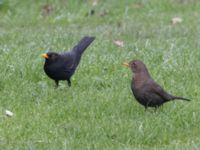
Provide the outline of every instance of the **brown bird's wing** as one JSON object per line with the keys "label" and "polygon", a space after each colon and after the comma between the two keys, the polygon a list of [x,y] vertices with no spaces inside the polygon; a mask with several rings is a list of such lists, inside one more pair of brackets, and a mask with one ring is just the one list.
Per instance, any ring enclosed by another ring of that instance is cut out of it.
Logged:
{"label": "brown bird's wing", "polygon": [[150,79],[148,85],[149,83],[150,88],[151,86],[150,90],[151,92],[156,94],[160,96],[163,100],[168,101],[172,99],[172,95],[169,94],[165,91],[164,90],[161,86],[154,81],[155,80]]}
{"label": "brown bird's wing", "polygon": [[137,101],[141,104],[145,106],[145,108],[148,107],[157,107],[168,101],[169,95],[169,94],[164,91],[158,84],[151,79],[148,79],[148,81],[144,83],[142,87],[139,89],[135,89],[134,88],[133,93]]}

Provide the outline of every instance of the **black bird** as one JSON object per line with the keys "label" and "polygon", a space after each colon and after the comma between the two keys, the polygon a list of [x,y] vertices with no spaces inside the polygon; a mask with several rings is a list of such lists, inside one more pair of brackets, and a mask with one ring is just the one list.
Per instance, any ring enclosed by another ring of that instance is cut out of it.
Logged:
{"label": "black bird", "polygon": [[68,86],[71,86],[71,82],[70,79],[71,77],[74,73],[81,59],[81,56],[85,49],[92,43],[95,38],[96,37],[92,37],[84,36],[80,41],[71,51],[62,53],[50,52],[41,55],[45,58],[44,70],[45,72],[48,76],[49,77],[55,81],[56,85],[57,88],[59,84],[60,79],[61,80],[67,80],[68,84]]}
{"label": "black bird", "polygon": [[132,71],[134,74],[131,84],[131,87],[133,94],[138,102],[141,104],[147,109],[147,107],[154,107],[156,108],[160,106],[166,102],[171,101],[176,99],[190,101],[189,99],[181,97],[174,96],[168,93],[159,85],[152,79],[145,65],[142,61],[138,60],[134,60],[128,63],[124,63],[125,66],[130,67]]}

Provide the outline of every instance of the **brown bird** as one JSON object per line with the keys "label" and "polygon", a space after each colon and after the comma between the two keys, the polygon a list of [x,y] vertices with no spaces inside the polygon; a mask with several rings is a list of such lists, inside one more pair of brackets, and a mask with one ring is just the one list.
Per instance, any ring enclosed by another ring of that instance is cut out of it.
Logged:
{"label": "brown bird", "polygon": [[172,95],[168,93],[158,84],[152,79],[145,65],[142,61],[138,60],[134,60],[128,63],[124,63],[123,65],[131,68],[131,69],[134,74],[131,84],[131,87],[133,94],[138,102],[145,107],[146,110],[149,107],[154,107],[156,108],[162,105],[166,102],[171,101],[176,99],[190,101],[189,99]]}
{"label": "brown bird", "polygon": [[82,54],[89,45],[94,41],[95,37],[91,37],[85,36],[79,42],[71,51],[62,53],[50,52],[41,55],[45,58],[44,70],[45,72],[48,76],[49,77],[55,81],[56,84],[56,88],[59,84],[59,81],[62,80],[66,80],[68,84],[68,86],[71,86],[71,81],[70,79],[71,77],[74,73],[81,59]]}

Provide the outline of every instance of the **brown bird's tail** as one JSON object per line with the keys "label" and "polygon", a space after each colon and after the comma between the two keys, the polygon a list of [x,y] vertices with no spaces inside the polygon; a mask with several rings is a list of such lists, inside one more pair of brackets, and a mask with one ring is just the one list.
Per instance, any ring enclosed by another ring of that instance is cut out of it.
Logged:
{"label": "brown bird's tail", "polygon": [[186,98],[174,96],[173,99],[181,100],[190,101],[192,100]]}
{"label": "brown bird's tail", "polygon": [[94,41],[95,37],[92,37],[87,36],[83,37],[80,41],[72,50],[74,52],[78,55],[81,56],[81,55],[88,46]]}

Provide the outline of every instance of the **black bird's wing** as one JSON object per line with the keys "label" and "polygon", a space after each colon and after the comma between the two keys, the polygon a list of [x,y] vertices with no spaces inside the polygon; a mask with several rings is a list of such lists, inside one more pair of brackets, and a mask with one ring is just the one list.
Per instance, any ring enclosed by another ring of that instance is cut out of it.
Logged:
{"label": "black bird's wing", "polygon": [[63,62],[67,68],[70,68],[74,66],[75,62],[75,55],[73,53],[69,52],[66,52],[61,54]]}
{"label": "black bird's wing", "polygon": [[67,53],[64,53],[60,56],[62,56],[62,63],[63,61],[62,67],[66,75],[70,78],[73,74],[75,71],[78,64],[76,63],[76,59],[75,54],[70,52],[65,52]]}

